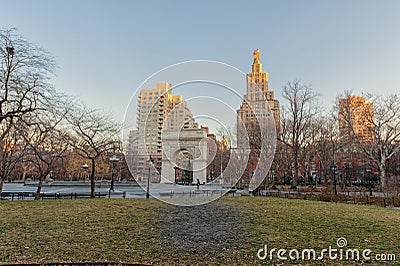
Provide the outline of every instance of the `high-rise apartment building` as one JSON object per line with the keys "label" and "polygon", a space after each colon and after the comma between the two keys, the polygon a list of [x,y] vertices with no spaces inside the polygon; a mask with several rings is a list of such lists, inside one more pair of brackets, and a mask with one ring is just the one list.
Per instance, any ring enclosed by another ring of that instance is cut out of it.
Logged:
{"label": "high-rise apartment building", "polygon": [[237,135],[238,143],[238,147],[242,146],[245,137],[243,131],[240,127],[241,122],[248,129],[249,126],[257,122],[257,114],[263,113],[267,110],[266,107],[268,105],[274,117],[276,125],[276,128],[279,132],[280,118],[280,110],[279,101],[274,98],[274,91],[268,89],[268,73],[262,71],[262,64],[260,60],[260,53],[258,49],[253,52],[253,57],[252,72],[247,74],[247,90],[242,103],[240,107],[237,111],[238,127],[238,137]]}
{"label": "high-rise apartment building", "polygon": [[168,114],[166,120],[165,119],[163,130],[178,130],[193,128],[198,128],[198,124],[193,118],[193,116],[186,102],[182,98],[182,96],[172,96],[172,108]]}
{"label": "high-rise apartment building", "polygon": [[171,84],[164,82],[157,82],[155,88],[151,89],[145,89],[140,92],[138,100],[138,109],[137,124],[139,132],[140,141],[139,142],[139,154],[143,155],[146,154],[161,154],[162,145],[161,140],[161,133],[164,121],[168,114],[172,108],[172,93]]}
{"label": "high-rise apartment building", "polygon": [[373,126],[374,112],[373,103],[367,103],[364,97],[352,96],[348,96],[347,98],[343,98],[339,100],[339,112],[338,116],[339,120],[339,135],[342,140],[348,140],[356,137],[358,141],[365,142],[372,142],[374,138],[374,124]]}
{"label": "high-rise apartment building", "polygon": [[173,96],[172,91],[171,84],[164,82],[157,82],[155,88],[141,90],[138,99],[138,113],[137,117],[138,137],[137,145],[138,151],[138,158],[135,167],[135,172],[138,173],[138,178],[147,178],[148,164],[147,159],[151,156],[154,161],[154,165],[157,171],[151,171],[151,179],[153,183],[159,181],[161,171],[162,159],[162,134],[163,130],[178,130],[192,128],[198,128],[198,124],[195,122],[186,102],[182,98],[182,96]]}

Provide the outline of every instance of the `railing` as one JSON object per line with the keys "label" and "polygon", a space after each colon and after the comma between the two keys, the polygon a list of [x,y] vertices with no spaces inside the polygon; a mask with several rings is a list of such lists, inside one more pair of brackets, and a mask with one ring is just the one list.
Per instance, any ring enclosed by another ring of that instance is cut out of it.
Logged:
{"label": "railing", "polygon": [[330,202],[335,202],[351,204],[364,205],[371,205],[385,207],[400,207],[400,196],[375,196],[352,194],[348,194],[340,193],[336,196],[334,193],[326,192],[306,192],[299,190],[278,190],[261,190],[258,194],[258,196],[263,196],[283,198],[290,199],[297,199],[310,200]]}
{"label": "railing", "polygon": [[[43,200],[48,199],[71,199],[88,198],[92,197],[90,192],[85,192],[57,193],[41,192],[39,198]],[[34,198],[36,194],[35,192],[2,192],[1,195],[1,200],[22,200]],[[114,195],[119,195],[123,197],[121,198],[126,198],[126,192],[114,192],[108,191],[110,192],[95,192],[95,198],[106,198],[106,197],[110,198]]]}
{"label": "railing", "polygon": [[160,197],[171,197],[169,198],[178,197],[199,197],[226,196],[230,195],[235,196],[235,194],[237,190],[235,189],[232,189],[228,190],[200,190],[184,191],[174,192],[176,191],[164,192],[159,192]]}

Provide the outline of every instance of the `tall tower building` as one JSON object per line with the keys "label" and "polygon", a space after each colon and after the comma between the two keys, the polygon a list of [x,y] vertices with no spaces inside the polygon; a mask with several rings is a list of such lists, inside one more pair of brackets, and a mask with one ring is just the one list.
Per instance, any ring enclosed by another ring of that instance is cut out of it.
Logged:
{"label": "tall tower building", "polygon": [[277,132],[279,132],[280,126],[280,110],[279,101],[274,98],[274,91],[268,89],[268,73],[262,71],[262,64],[260,60],[260,53],[258,49],[253,52],[253,57],[252,72],[247,74],[247,90],[244,96],[244,100],[237,112],[238,126],[237,133],[238,147],[241,147],[245,137],[243,131],[240,127],[241,122],[246,127],[249,133],[249,127],[257,121],[256,118],[257,113],[261,110],[265,110],[267,104],[268,105],[274,117],[276,125]]}
{"label": "tall tower building", "polygon": [[339,100],[339,135],[342,140],[347,140],[355,137],[361,142],[372,142],[374,138],[374,124],[373,126],[374,112],[373,103],[367,103],[364,97],[348,96],[347,98],[343,98]]}

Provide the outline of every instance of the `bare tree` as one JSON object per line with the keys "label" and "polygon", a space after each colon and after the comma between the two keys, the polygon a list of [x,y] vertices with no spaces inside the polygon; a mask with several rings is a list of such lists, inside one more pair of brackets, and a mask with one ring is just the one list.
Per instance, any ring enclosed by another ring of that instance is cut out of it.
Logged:
{"label": "bare tree", "polygon": [[[72,109],[72,103],[66,96],[62,96],[58,94],[55,94],[38,104],[43,110],[32,112],[25,121],[25,127],[20,127],[19,132],[23,137],[29,147],[27,156],[30,163],[33,164],[39,174],[39,181],[35,199],[39,199],[43,182],[50,173],[56,170],[55,167],[63,160],[66,155],[66,153],[71,147],[69,143],[68,127],[65,119]],[[59,102],[55,102],[57,98]]]}
{"label": "bare tree", "polygon": [[[228,185],[232,186],[235,185],[244,174],[249,161],[249,150],[244,149],[240,148],[231,148],[229,152],[230,154],[229,159],[230,160],[226,162],[226,166],[224,169],[224,173],[222,181],[222,183]],[[249,182],[250,181],[246,182],[248,184]],[[243,182],[244,178],[242,178]]]}
{"label": "bare tree", "polygon": [[397,94],[384,97],[369,95],[365,95],[366,104],[373,104],[373,110],[364,111],[349,101],[352,96],[348,91],[342,98],[339,109],[340,122],[344,131],[350,132],[344,136],[350,135],[352,144],[360,148],[367,156],[378,168],[381,182],[381,187],[385,193],[387,190],[387,180],[388,164],[390,160],[400,149],[399,143],[400,139],[400,100]]}
{"label": "bare tree", "polygon": [[54,72],[54,61],[44,50],[28,42],[21,37],[16,35],[14,29],[0,31],[0,124],[5,120],[13,121],[16,118],[18,118],[37,109],[37,102],[51,87],[48,82],[49,78]]}
{"label": "bare tree", "polygon": [[82,157],[90,160],[91,164],[91,171],[90,175],[91,187],[91,197],[95,198],[95,184],[96,162],[102,155],[107,153],[107,152],[120,150],[120,143],[121,143],[119,134],[121,126],[114,122],[110,114],[105,114],[98,110],[94,110],[83,106],[81,108],[76,107],[78,111],[68,118],[71,128],[71,136],[70,143],[79,154]]}
{"label": "bare tree", "polygon": [[277,144],[273,162],[272,163],[270,171],[271,171],[275,179],[270,181],[274,181],[282,183],[286,183],[287,181],[287,169],[290,169],[291,164],[290,161],[290,154],[291,154],[287,146],[285,145],[281,142],[277,142]]}
{"label": "bare tree", "polygon": [[8,125],[9,121],[4,120],[0,125],[3,131],[3,139],[1,144],[0,157],[0,193],[2,192],[4,181],[6,181],[19,163],[21,163],[24,159],[27,145],[16,129],[15,125],[13,126]]}
{"label": "bare tree", "polygon": [[298,183],[301,150],[307,146],[310,136],[310,129],[312,126],[312,122],[318,113],[318,110],[315,104],[317,95],[315,94],[310,85],[301,84],[298,80],[287,83],[283,88],[283,97],[288,103],[287,107],[282,107],[281,118],[281,132],[279,140],[291,149],[291,157],[293,164],[293,185],[297,187]]}
{"label": "bare tree", "polygon": [[321,116],[315,121],[313,126],[315,134],[315,138],[314,143],[315,153],[318,158],[320,173],[320,178],[323,178],[324,183],[327,183],[327,177],[331,171],[330,168],[331,163],[335,161],[335,151],[343,146],[343,143],[338,143],[338,133],[337,120],[335,116],[331,115],[327,116]]}
{"label": "bare tree", "polygon": [[39,199],[42,186],[43,182],[49,174],[56,170],[55,167],[66,156],[66,152],[69,147],[68,142],[66,142],[66,132],[58,129],[49,127],[45,128],[43,127],[37,126],[31,131],[31,135],[29,140],[30,144],[30,162],[34,165],[36,169],[39,174],[39,181],[35,197],[35,200]]}
{"label": "bare tree", "polygon": [[54,70],[54,61],[44,50],[30,43],[16,34],[13,28],[8,30],[0,30],[0,131],[0,141],[3,146],[1,157],[2,161],[1,168],[2,175],[0,189],[1,192],[4,180],[10,172],[14,168],[16,163],[21,160],[24,154],[24,148],[20,141],[20,137],[18,134],[18,127],[22,124],[21,120],[26,116],[38,109],[38,102],[49,92],[53,90],[48,81]]}
{"label": "bare tree", "polygon": [[[216,129],[216,135],[221,139],[216,141],[216,151],[215,156],[211,164],[212,169],[214,169],[214,174],[219,177],[222,173],[226,172],[226,168],[231,158],[231,150],[234,137],[233,134],[232,129],[224,127],[221,127]],[[227,179],[227,175],[226,173],[224,177],[222,174],[222,176],[226,181]]]}

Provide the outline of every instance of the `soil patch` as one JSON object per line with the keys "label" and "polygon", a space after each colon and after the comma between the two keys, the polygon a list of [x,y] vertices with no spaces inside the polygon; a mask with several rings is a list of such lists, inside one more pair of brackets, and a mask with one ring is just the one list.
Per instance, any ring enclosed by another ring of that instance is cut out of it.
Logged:
{"label": "soil patch", "polygon": [[237,249],[242,243],[244,231],[243,226],[243,219],[238,208],[233,201],[218,200],[211,203],[199,206],[185,207],[168,205],[166,209],[160,213],[158,227],[161,236],[165,242],[165,248],[174,250],[176,254],[199,257],[215,257],[226,256],[233,253],[237,253]]}

